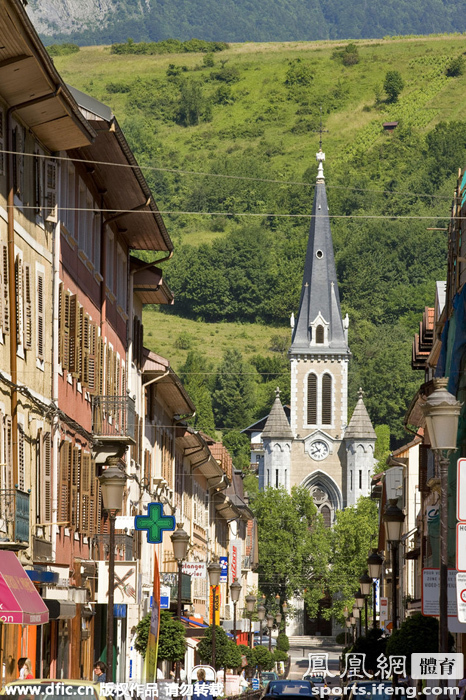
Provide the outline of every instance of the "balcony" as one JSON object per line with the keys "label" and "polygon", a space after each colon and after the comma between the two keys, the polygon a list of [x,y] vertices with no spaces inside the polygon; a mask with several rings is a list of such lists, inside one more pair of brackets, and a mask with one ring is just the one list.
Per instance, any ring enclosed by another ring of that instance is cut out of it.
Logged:
{"label": "balcony", "polygon": [[135,401],[128,396],[94,396],[92,402],[93,421],[92,426],[92,431],[96,440],[102,443],[119,443],[123,445],[135,444],[135,426],[136,422],[135,409]]}
{"label": "balcony", "polygon": [[[123,558],[124,561],[133,561],[134,539],[132,535],[115,533],[115,554]],[[109,534],[98,534],[94,535],[94,541],[97,547],[97,560],[103,561],[108,559],[109,555]]]}
{"label": "balcony", "polygon": [[29,518],[30,516],[30,493],[17,489],[1,490],[0,492],[0,549],[5,548],[13,550],[25,549],[29,546],[30,530]]}
{"label": "balcony", "polygon": [[[171,602],[177,602],[178,594],[178,573],[166,572],[160,572],[160,581],[162,585],[170,587],[170,598]],[[182,574],[181,587],[181,602],[184,604],[189,604],[192,602],[191,591],[191,576],[187,574]]]}

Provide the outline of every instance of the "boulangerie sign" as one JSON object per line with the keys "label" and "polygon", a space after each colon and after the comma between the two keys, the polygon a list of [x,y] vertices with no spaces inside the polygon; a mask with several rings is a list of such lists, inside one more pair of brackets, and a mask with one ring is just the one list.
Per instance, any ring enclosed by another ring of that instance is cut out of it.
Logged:
{"label": "boulangerie sign", "polygon": [[206,562],[183,562],[182,567],[182,573],[186,574],[191,576],[191,578],[205,579],[207,575]]}

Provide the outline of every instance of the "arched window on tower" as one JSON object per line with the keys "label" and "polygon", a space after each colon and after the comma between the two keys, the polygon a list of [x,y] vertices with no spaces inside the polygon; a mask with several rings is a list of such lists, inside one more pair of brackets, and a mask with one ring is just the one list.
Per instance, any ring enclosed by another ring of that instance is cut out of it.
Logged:
{"label": "arched window on tower", "polygon": [[323,344],[324,342],[324,328],[322,325],[318,325],[316,329],[316,344]]}
{"label": "arched window on tower", "polygon": [[317,424],[317,379],[316,375],[312,373],[308,375],[307,386],[307,422],[309,425],[313,425]]}
{"label": "arched window on tower", "polygon": [[328,374],[324,374],[322,381],[322,425],[332,425],[332,377]]}
{"label": "arched window on tower", "polygon": [[322,514],[325,527],[330,529],[331,525],[331,512],[329,506],[325,505],[323,505],[320,510],[321,515]]}

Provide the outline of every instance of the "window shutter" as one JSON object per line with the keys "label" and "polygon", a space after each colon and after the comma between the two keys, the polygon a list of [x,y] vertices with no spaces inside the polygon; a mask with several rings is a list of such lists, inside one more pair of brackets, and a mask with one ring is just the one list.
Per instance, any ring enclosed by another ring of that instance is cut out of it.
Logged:
{"label": "window shutter", "polygon": [[[36,305],[37,312],[37,356],[40,361],[44,360],[45,327],[44,300],[44,275],[41,273],[37,273],[37,307]],[[59,309],[59,318],[61,314],[61,309]],[[62,295],[60,293],[60,300]]]}
{"label": "window shutter", "polygon": [[51,459],[52,455],[51,444],[51,432],[47,432],[41,436],[41,442],[40,446],[41,450],[40,476],[42,488],[41,508],[40,517],[40,522],[49,523],[52,519],[52,468]]}
{"label": "window shutter", "polygon": [[44,199],[43,186],[43,177],[44,167],[43,159],[37,151],[37,155],[33,158],[34,174],[34,202],[35,210],[36,214],[40,214],[42,209]]}
{"label": "window shutter", "polygon": [[329,374],[325,374],[322,379],[322,424],[327,425],[332,425],[332,378]]}
{"label": "window shutter", "polygon": [[148,487],[150,486],[150,480],[151,454],[149,450],[145,450],[144,453],[144,480]]}
{"label": "window shutter", "polygon": [[98,356],[98,328],[96,324],[90,323],[89,326],[89,342],[88,365],[88,389],[90,393],[95,394],[97,386]]}
{"label": "window shutter", "polygon": [[62,441],[60,448],[60,462],[58,498],[58,505],[59,521],[70,523],[70,490],[71,486],[70,482],[71,472],[71,443],[68,441]]}
{"label": "window shutter", "polygon": [[45,163],[45,180],[44,217],[46,221],[55,223],[58,221],[57,198],[57,164],[55,160],[47,159]]}
{"label": "window shutter", "polygon": [[70,333],[71,329],[71,296],[70,292],[64,289],[63,283],[61,283],[59,289],[59,362],[64,370],[68,370],[70,365],[70,341],[71,337]]}
{"label": "window shutter", "polygon": [[85,535],[90,536],[92,529],[90,505],[91,495],[91,454],[83,451],[82,456],[81,487],[80,489],[81,497],[81,530]]}
{"label": "window shutter", "polygon": [[23,286],[24,296],[24,336],[23,343],[26,350],[31,350],[33,346],[32,339],[33,334],[32,327],[32,305],[31,282],[31,267],[27,264],[23,267],[24,273],[24,282]]}
{"label": "window shutter", "polygon": [[26,484],[25,481],[25,438],[23,426],[18,425],[18,486],[21,491],[25,491]]}
{"label": "window shutter", "polygon": [[15,261],[15,278],[16,300],[16,310],[17,332],[17,341],[18,345],[23,345],[23,270],[22,261],[19,255],[17,255]]}
{"label": "window shutter", "polygon": [[96,473],[96,465],[95,461],[91,459],[90,486],[90,507],[89,511],[90,523],[92,529],[92,533],[101,533],[101,502],[100,485]]}
{"label": "window shutter", "polygon": [[81,333],[81,381],[84,387],[89,387],[89,365],[90,343],[90,316],[81,309],[81,320],[82,324]]}
{"label": "window shutter", "polygon": [[76,294],[71,297],[70,310],[70,354],[69,369],[73,376],[80,382],[82,375],[82,348],[83,326],[84,313],[83,308],[77,300]]}
{"label": "window shutter", "polygon": [[96,371],[97,379],[97,393],[100,397],[104,395],[105,377],[105,345],[102,337],[98,335],[97,342],[97,367]]}
{"label": "window shutter", "polygon": [[428,494],[430,490],[427,484],[428,478],[427,479],[428,459],[428,451],[430,447],[429,445],[421,444],[419,448],[419,469],[418,486],[420,493],[424,495]]}
{"label": "window shutter", "polygon": [[5,450],[4,455],[6,466],[6,485],[7,489],[12,490],[13,488],[13,450],[12,427],[12,420],[10,416],[5,416],[4,446]]}
{"label": "window shutter", "polygon": [[9,306],[8,274],[8,251],[6,245],[2,245],[2,277],[1,294],[3,298],[2,301],[2,315],[3,333],[8,334],[10,329]]}
{"label": "window shutter", "polygon": [[80,529],[80,482],[81,460],[81,450],[75,445],[73,445],[72,450],[71,486],[71,527],[78,532]]}
{"label": "window shutter", "polygon": [[25,136],[24,129],[18,124],[13,130],[12,137],[12,149],[14,153],[13,158],[13,179],[14,193],[21,199],[22,199],[24,187],[24,158]]}
{"label": "window shutter", "polygon": [[315,374],[309,374],[307,382],[307,422],[309,425],[313,425],[317,424],[317,378]]}

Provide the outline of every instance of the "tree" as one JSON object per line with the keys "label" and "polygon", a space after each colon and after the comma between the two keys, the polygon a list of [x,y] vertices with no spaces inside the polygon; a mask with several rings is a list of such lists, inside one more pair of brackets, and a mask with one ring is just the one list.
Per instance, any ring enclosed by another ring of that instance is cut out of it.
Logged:
{"label": "tree", "polygon": [[390,453],[390,429],[388,425],[378,425],[374,427],[377,436],[374,453],[374,457],[378,462],[376,469],[380,471],[384,470],[386,461]]}
{"label": "tree", "polygon": [[[216,651],[215,660],[215,669],[225,668],[235,668],[241,666],[241,653],[240,648],[235,645],[227,636],[225,631],[222,627],[215,625],[215,647]],[[198,644],[197,650],[202,661],[206,663],[211,663],[212,657],[212,624],[205,630],[205,635]]]}
{"label": "tree", "polygon": [[447,67],[445,72],[448,77],[458,77],[463,75],[465,62],[463,56],[461,55],[450,61]]}
{"label": "tree", "polygon": [[252,415],[255,399],[254,369],[243,361],[242,355],[237,349],[226,350],[221,364],[218,369],[213,394],[213,406],[216,426],[227,430],[242,429],[251,423]]}
{"label": "tree", "polygon": [[367,558],[370,552],[371,537],[376,535],[378,529],[377,506],[375,502],[368,497],[361,497],[356,505],[337,512],[334,527],[330,532],[331,540],[331,560],[332,564],[329,569],[327,582],[328,590],[333,599],[331,608],[323,611],[324,616],[335,616],[342,624],[345,619],[344,607],[351,608],[353,604],[354,594],[359,588],[359,578],[367,568]]}
{"label": "tree", "polygon": [[[161,610],[160,616],[158,660],[182,661],[185,655],[186,644],[183,625],[179,622],[167,611]],[[137,635],[135,645],[136,650],[145,658],[150,627],[151,613],[148,613],[138,624],[136,628]]]}
{"label": "tree", "polygon": [[386,73],[384,83],[383,85],[385,93],[387,94],[387,102],[393,103],[397,101],[400,94],[404,87],[404,83],[401,75],[399,71],[395,70],[391,70]]}
{"label": "tree", "polygon": [[265,671],[272,670],[274,666],[275,660],[272,652],[269,652],[267,648],[263,646],[257,646],[255,650],[256,663],[260,671],[264,670]]}
{"label": "tree", "polygon": [[[407,672],[411,673],[411,654],[416,653],[428,654],[438,652],[438,622],[436,618],[432,617],[425,617],[420,613],[415,613],[407,618],[402,624],[400,628],[393,631],[387,642],[386,651],[386,655],[402,655],[406,657],[407,665]],[[453,647],[454,640],[449,632],[449,650]]]}
{"label": "tree", "polygon": [[318,513],[308,489],[301,487],[293,487],[290,495],[283,489],[268,488],[257,495],[251,505],[258,522],[259,544],[259,585],[269,601],[273,602],[277,594],[283,602],[298,594],[302,595],[305,587],[309,590],[306,599],[309,615],[313,616],[317,613],[319,601],[322,597],[322,589],[327,573],[329,550],[329,531],[325,529],[322,518]]}
{"label": "tree", "polygon": [[193,419],[188,420],[189,424],[214,438],[216,431],[212,405],[212,400],[209,385],[209,379],[213,371],[213,367],[202,353],[195,351],[190,351],[187,356],[186,361],[179,371],[180,377],[186,389],[196,408],[196,414]]}

